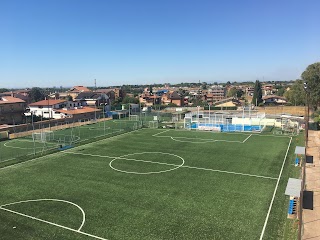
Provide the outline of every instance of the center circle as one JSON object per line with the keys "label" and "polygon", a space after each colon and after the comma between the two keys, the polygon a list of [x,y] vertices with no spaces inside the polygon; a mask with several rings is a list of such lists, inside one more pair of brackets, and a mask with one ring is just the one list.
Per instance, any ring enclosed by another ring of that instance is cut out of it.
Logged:
{"label": "center circle", "polygon": [[[139,174],[143,175],[144,174],[152,174],[168,172],[174,170],[175,170],[183,166],[185,162],[183,158],[177,155],[169,153],[159,152],[142,152],[140,153],[133,153],[124,155],[117,157],[110,161],[109,165],[111,169],[124,173]],[[145,172],[131,171],[122,170],[113,166],[113,163],[117,160],[124,160],[129,161],[149,163],[163,165],[172,166],[172,168],[166,169],[166,170],[152,171]],[[159,162],[155,162],[148,160],[142,160],[136,157],[136,156],[145,155],[149,155],[147,154],[169,156],[177,158],[181,162],[180,164],[176,164]]]}

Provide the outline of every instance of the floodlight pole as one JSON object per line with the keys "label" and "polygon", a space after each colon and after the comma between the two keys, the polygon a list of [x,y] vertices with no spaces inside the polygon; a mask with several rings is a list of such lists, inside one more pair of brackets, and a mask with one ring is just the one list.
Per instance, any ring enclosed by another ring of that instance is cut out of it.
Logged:
{"label": "floodlight pole", "polygon": [[31,111],[31,118],[33,131],[33,135],[32,133],[33,139],[34,151],[34,155],[36,155],[35,138],[34,140],[34,126],[33,115],[33,111]]}
{"label": "floodlight pole", "polygon": [[304,82],[304,88],[306,95],[305,113],[305,145],[307,149],[308,142],[308,138],[309,122],[309,108],[310,110],[309,103],[309,89],[307,83],[308,82]]}

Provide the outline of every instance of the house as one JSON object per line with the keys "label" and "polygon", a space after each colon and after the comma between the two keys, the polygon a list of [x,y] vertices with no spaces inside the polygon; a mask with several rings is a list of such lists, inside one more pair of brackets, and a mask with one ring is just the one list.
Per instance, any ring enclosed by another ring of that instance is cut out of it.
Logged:
{"label": "house", "polygon": [[76,101],[80,101],[82,106],[86,106],[97,107],[103,105],[107,107],[106,111],[109,111],[110,103],[109,98],[106,93],[88,92],[80,92],[74,100]]}
{"label": "house", "polygon": [[75,86],[71,88],[68,91],[64,92],[57,93],[57,92],[49,94],[49,98],[53,99],[70,100],[69,98],[71,97],[74,100],[80,93],[85,92],[91,92],[91,90],[86,87],[82,86]]}
{"label": "house", "polygon": [[283,104],[287,103],[287,102],[286,98],[280,96],[272,95],[267,95],[269,96],[264,96],[262,97],[263,103],[267,105],[268,104]]}
{"label": "house", "polygon": [[144,93],[139,96],[139,101],[140,103],[145,105],[146,106],[150,106],[157,105],[161,104],[161,97],[156,95],[151,95],[148,93]]}
{"label": "house", "polygon": [[81,107],[70,108],[54,109],[54,114],[55,116],[59,115],[61,119],[62,118],[70,118],[74,121],[77,121],[83,119],[96,119],[102,110],[100,109],[89,107],[85,107],[79,106]]}
{"label": "house", "polygon": [[0,97],[0,124],[11,124],[13,125],[22,123],[24,118],[24,112],[26,107],[26,103],[24,100],[10,96],[4,96]]}
{"label": "house", "polygon": [[0,96],[9,96],[22,99],[23,100],[27,103],[30,103],[31,101],[30,94],[29,96],[30,90],[28,89],[23,89],[21,90],[17,90],[6,92],[0,93]]}
{"label": "house", "polygon": [[164,93],[161,97],[161,100],[164,105],[174,104],[178,106],[183,106],[183,98],[177,93],[179,92],[174,91],[170,91],[165,94]]}
{"label": "house", "polygon": [[[44,100],[32,103],[28,105],[30,113],[36,116],[39,116],[45,118],[61,118],[59,113],[56,115],[54,111],[54,109],[61,109],[67,106],[68,102],[67,100],[59,100],[51,99],[47,99],[45,100]],[[79,105],[81,105],[80,102]]]}
{"label": "house", "polygon": [[112,89],[97,89],[97,90],[93,92],[97,93],[104,94],[108,96],[110,103],[114,102],[116,98],[115,93],[116,92]]}
{"label": "house", "polygon": [[254,91],[254,87],[250,86],[249,86],[245,88],[245,92],[247,96],[253,96]]}

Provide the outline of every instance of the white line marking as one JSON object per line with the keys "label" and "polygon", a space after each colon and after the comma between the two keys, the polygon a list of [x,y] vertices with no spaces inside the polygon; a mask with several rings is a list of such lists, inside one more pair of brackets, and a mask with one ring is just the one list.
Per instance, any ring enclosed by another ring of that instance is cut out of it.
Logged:
{"label": "white line marking", "polygon": [[280,180],[283,170],[285,163],[290,147],[292,140],[292,136],[288,145],[288,146],[283,162],[278,178],[274,192],[270,204],[266,218],[264,224],[260,237],[260,240],[262,240],[264,235],[265,231],[268,221],[269,217],[272,207],[275,197]]}
{"label": "white line marking", "polygon": [[[206,143],[223,142],[236,143],[244,143],[240,141],[218,140],[212,139],[193,138],[177,137],[166,136],[166,137],[170,137],[173,141],[180,142],[194,143],[196,144],[201,143],[199,144]],[[200,142],[189,141],[179,140],[177,138],[189,139],[193,139],[200,140]],[[160,137],[165,137],[163,136],[162,136]]]}
{"label": "white line marking", "polygon": [[210,171],[218,172],[223,173],[239,175],[247,176],[252,177],[263,178],[268,179],[272,179],[276,180],[277,178],[265,176],[260,175],[256,175],[243,173],[234,172],[221,170],[212,169],[197,167],[187,166],[186,165],[182,166],[182,167],[194,169]]}
{"label": "white line marking", "polygon": [[22,216],[35,220],[52,225],[58,227],[68,230],[84,235],[97,239],[103,240],[107,240],[107,239],[100,237],[84,232],[74,229],[61,225],[48,221],[38,218],[31,216],[15,211],[2,207],[0,207],[0,209],[4,210],[5,211],[9,212]]}
{"label": "white line marking", "polygon": [[67,151],[69,152],[63,152],[66,154],[71,154],[80,155],[89,156],[96,157],[105,158],[109,158],[113,159],[118,157],[105,156],[101,155],[90,154],[84,153],[73,152]]}
{"label": "white line marking", "polygon": [[[109,164],[110,168],[111,168],[114,170],[125,173],[135,174],[139,174],[143,175],[148,174],[155,174],[167,172],[175,170],[183,166],[185,162],[185,161],[181,156],[169,153],[159,152],[139,152],[141,153],[136,153],[128,154],[118,157],[114,158]],[[174,166],[174,168],[163,170],[156,171],[152,172],[153,171],[147,172],[132,172],[119,169],[116,168],[112,166],[112,162],[113,162],[118,159],[120,159],[129,161],[133,161],[151,163],[165,165],[170,166]],[[158,154],[156,155],[162,154],[166,155],[173,156],[180,159],[182,162],[180,165],[174,164],[165,163],[161,162],[155,162],[146,160],[142,160],[126,158],[126,156],[138,155],[142,155],[143,154]]]}
{"label": "white line marking", "polygon": [[[197,144],[208,143],[221,142],[238,143],[244,143],[254,134],[250,134],[245,140],[241,141],[232,141],[228,140],[210,139],[197,138],[179,137],[170,136],[166,135],[158,136],[158,135],[169,131],[171,130],[167,130],[151,135],[154,137],[166,137],[170,138],[174,141],[179,142],[193,143]],[[198,142],[194,141],[187,141],[190,140],[198,140]],[[247,134],[243,134],[241,135],[246,135],[247,137]],[[184,140],[179,140],[181,139],[186,139]],[[228,134],[230,134],[229,132]]]}
{"label": "white line marking", "polygon": [[[71,150],[67,150],[63,151],[57,152],[54,153],[45,155],[35,158],[22,162],[14,164],[0,168],[0,170],[6,169],[17,166],[27,163],[35,161],[46,157],[58,155],[62,155],[67,152],[65,151],[69,151]],[[130,132],[128,132],[107,138],[92,142],[81,145],[73,148],[73,149],[77,149],[82,147],[95,144],[99,142],[108,141],[121,136],[126,135],[140,130],[142,129],[138,129]]]}
{"label": "white line marking", "polygon": [[170,131],[171,130],[164,130],[164,131],[157,133],[151,136],[156,136],[163,133]]}
{"label": "white line marking", "polygon": [[[155,162],[153,161],[152,163],[165,165],[172,166],[180,166],[185,168],[189,168],[193,169],[210,171],[223,173],[239,175],[247,176],[252,177],[263,178],[268,179],[272,179],[276,180],[278,178],[266,176],[250,174],[234,172],[221,170],[212,169],[206,168],[189,166],[185,165],[181,166],[181,165],[167,163]],[[65,153],[72,154],[81,155],[97,157],[106,158],[121,159],[131,161],[147,162],[148,163],[152,161],[142,160],[140,160],[127,158],[123,157],[128,155],[126,155],[118,157],[113,157],[101,155],[97,155],[82,153],[67,152]]]}
{"label": "white line marking", "polygon": [[76,207],[81,211],[82,215],[82,222],[79,228],[78,229],[79,232],[83,226],[85,222],[85,213],[83,209],[78,205],[72,202],[64,200],[56,199],[33,199],[31,200],[27,200],[21,201],[5,204],[0,206],[1,207],[9,206],[22,203],[32,202],[49,201],[53,201],[67,203],[72,205]]}
{"label": "white line marking", "polygon": [[245,143],[252,135],[251,133],[242,143]]}

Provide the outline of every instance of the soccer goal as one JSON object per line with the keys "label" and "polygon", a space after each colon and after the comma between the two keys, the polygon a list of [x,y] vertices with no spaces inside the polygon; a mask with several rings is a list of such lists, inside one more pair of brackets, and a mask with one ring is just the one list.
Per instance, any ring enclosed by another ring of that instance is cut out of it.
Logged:
{"label": "soccer goal", "polygon": [[151,128],[158,128],[158,121],[149,121],[148,123],[148,127]]}
{"label": "soccer goal", "polygon": [[33,141],[36,141],[44,143],[51,141],[55,140],[54,139],[54,132],[52,131],[43,131],[39,132],[35,132],[33,133],[32,134]]}
{"label": "soccer goal", "polygon": [[129,120],[132,121],[139,121],[139,116],[137,115],[129,115]]}

